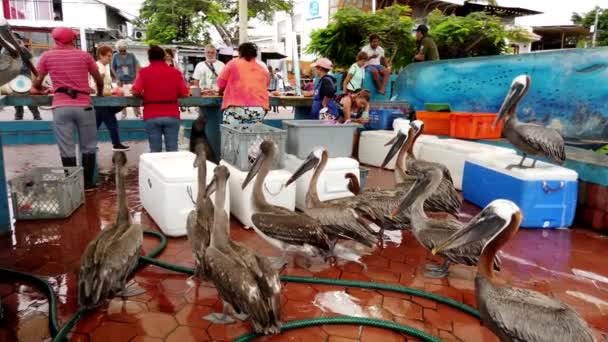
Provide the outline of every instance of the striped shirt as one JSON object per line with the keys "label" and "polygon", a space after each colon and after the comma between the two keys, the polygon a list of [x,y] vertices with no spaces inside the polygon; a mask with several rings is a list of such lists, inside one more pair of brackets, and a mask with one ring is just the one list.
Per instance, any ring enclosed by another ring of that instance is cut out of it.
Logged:
{"label": "striped shirt", "polygon": [[[89,73],[99,70],[93,58],[86,52],[78,49],[73,46],[56,46],[56,47],[42,54],[39,61],[37,69],[42,74],[49,74],[55,91],[52,104],[53,108],[73,106],[74,107],[86,107],[91,105],[90,91],[88,79]],[[63,87],[84,92],[79,94],[74,100],[69,95],[62,93],[57,93],[56,89]]]}

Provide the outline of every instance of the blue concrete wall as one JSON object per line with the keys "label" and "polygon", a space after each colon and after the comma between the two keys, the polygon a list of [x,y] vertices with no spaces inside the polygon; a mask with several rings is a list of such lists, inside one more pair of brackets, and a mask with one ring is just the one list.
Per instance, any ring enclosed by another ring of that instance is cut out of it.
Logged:
{"label": "blue concrete wall", "polygon": [[565,137],[571,138],[608,140],[608,48],[574,49],[516,55],[470,58],[411,64],[399,74],[394,94],[400,100],[409,101],[416,110],[424,110],[424,103],[449,103],[454,111],[496,112],[500,107],[514,77],[524,73],[530,75],[532,82],[528,93],[519,107],[517,113],[520,120],[527,122],[535,122],[559,129]]}

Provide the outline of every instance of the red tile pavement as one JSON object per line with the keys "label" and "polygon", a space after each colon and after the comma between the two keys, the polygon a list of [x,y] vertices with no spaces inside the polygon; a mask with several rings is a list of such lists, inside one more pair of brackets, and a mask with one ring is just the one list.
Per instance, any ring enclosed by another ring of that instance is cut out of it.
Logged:
{"label": "red tile pavement", "polygon": [[[217,292],[210,283],[189,280],[188,276],[146,265],[133,278],[147,293],[126,300],[114,299],[94,312],[88,313],[76,326],[71,337],[72,341],[228,341],[249,331],[249,323],[243,322],[227,325],[216,325],[201,319],[205,314],[222,310]],[[608,334],[607,302],[608,298],[608,260],[605,256],[606,237],[591,230],[577,228],[568,230],[522,230],[503,250],[503,269],[498,278],[517,286],[538,290],[560,298],[577,309],[596,330],[598,337]],[[76,275],[80,257],[86,245],[114,214],[115,197],[113,178],[109,172],[111,154],[103,149],[100,154],[102,184],[99,192],[87,195],[86,203],[67,220],[18,222],[12,236],[0,238],[0,266],[34,273],[46,278],[58,293],[59,316],[62,324],[76,311]],[[283,315],[286,320],[338,315],[331,306],[322,308],[313,302],[323,294],[333,293],[352,302],[347,307],[370,316],[393,320],[430,333],[447,341],[497,341],[495,337],[476,320],[457,311],[432,301],[401,294],[323,285],[284,283],[282,294]],[[330,267],[314,267],[305,270],[291,263],[283,270],[283,274],[385,282],[422,289],[475,305],[474,284],[475,269],[462,266],[452,266],[449,279],[428,279],[423,276],[425,263],[438,260],[419,246],[410,233],[404,233],[402,243],[387,243],[384,249],[377,249],[362,259],[368,266],[367,272],[358,264],[350,262]],[[0,323],[0,341],[39,341],[49,336],[47,320],[48,302],[41,292],[26,282],[16,279],[0,279],[0,295],[5,317]],[[413,341],[417,339],[376,328],[352,326],[324,326],[293,331],[277,336],[260,339],[267,341],[322,341],[341,342],[364,341]],[[136,159],[144,148],[136,143],[129,153],[131,172],[127,180],[129,205],[146,229],[158,229],[150,217],[141,209],[137,191]],[[192,266],[191,248],[186,238],[171,238],[160,260]],[[232,238],[254,247],[258,253],[277,256],[277,251],[256,236],[252,230],[243,230],[238,222],[232,221]],[[367,182],[372,186],[390,186],[392,182],[389,172],[373,169]],[[154,238],[146,238],[144,248],[147,252],[158,243]],[[479,210],[466,203],[463,210],[471,215]],[[12,152],[9,146],[4,154],[10,161]],[[7,163],[12,174],[19,168]]]}

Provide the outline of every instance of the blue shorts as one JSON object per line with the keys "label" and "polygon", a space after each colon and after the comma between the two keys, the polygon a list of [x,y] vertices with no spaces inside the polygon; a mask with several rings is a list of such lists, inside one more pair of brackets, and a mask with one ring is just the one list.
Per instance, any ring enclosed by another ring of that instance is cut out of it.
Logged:
{"label": "blue shorts", "polygon": [[376,70],[380,71],[386,68],[382,65],[367,65],[365,68],[366,71],[372,71]]}

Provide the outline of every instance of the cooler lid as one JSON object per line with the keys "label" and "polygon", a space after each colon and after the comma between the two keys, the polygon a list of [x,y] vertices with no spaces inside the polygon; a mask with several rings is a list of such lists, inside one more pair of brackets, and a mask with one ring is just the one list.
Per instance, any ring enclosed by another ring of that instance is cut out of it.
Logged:
{"label": "cooler lid", "polygon": [[511,154],[515,155],[515,151],[513,149],[497,146],[470,141],[449,138],[447,139],[429,139],[421,141],[422,145],[436,147],[448,151],[471,153]]}
{"label": "cooler lid", "polygon": [[[326,166],[324,171],[345,170],[359,169],[359,162],[355,159],[343,157],[336,157],[334,158],[329,158]],[[290,154],[286,154],[285,159],[285,164],[288,169],[294,168],[294,170],[302,164],[305,160],[300,159],[295,156]]]}
{"label": "cooler lid", "polygon": [[[522,156],[515,154],[498,155],[490,153],[479,153],[469,156],[468,161],[504,174],[526,181],[554,180],[575,181],[578,179],[578,174],[576,171],[563,167],[540,161],[536,161],[535,168],[529,168],[525,169],[514,167],[509,170],[506,169],[508,165],[515,164],[519,164]],[[529,166],[532,162],[531,158],[526,158],[524,165]]]}
{"label": "cooler lid", "polygon": [[324,120],[283,120],[283,124],[287,126],[298,127],[305,127],[309,128],[320,127],[348,127],[357,128],[361,126],[356,123],[338,124],[332,123],[328,121]]}
{"label": "cooler lid", "polygon": [[[178,152],[148,153],[140,155],[140,167],[144,167],[149,169],[160,177],[162,181],[170,183],[177,183],[197,181],[197,168],[192,167],[196,156],[192,153],[187,151],[182,151]],[[214,163],[207,161],[207,166],[208,170],[213,170],[216,165]]]}

